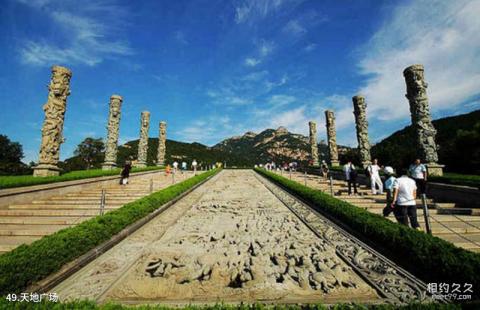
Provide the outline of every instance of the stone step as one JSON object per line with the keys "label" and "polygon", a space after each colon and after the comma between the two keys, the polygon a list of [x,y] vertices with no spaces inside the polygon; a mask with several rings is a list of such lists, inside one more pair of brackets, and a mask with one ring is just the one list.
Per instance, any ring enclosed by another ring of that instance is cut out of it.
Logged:
{"label": "stone step", "polygon": [[2,225],[15,224],[41,225],[70,225],[75,224],[79,222],[78,218],[66,217],[43,217],[21,216],[17,217],[11,216],[7,217],[0,217],[0,224]]}
{"label": "stone step", "polygon": [[40,236],[2,236],[0,239],[0,247],[9,246],[14,246],[14,247],[18,246],[22,244],[29,244],[36,240],[40,239],[42,237]]}
{"label": "stone step", "polygon": [[[100,200],[98,199],[99,200],[86,201],[64,200],[51,201],[47,200],[37,200],[32,202],[31,204],[34,205],[73,205],[71,206],[80,205],[90,205],[94,206],[95,205],[100,206]],[[117,205],[121,206],[133,200],[119,201],[112,201],[106,200],[106,204],[113,206]]]}
{"label": "stone step", "polygon": [[52,216],[56,216],[77,217],[90,217],[94,216],[99,215],[99,209],[93,209],[91,210],[0,210],[0,216],[47,216],[45,217]]}
{"label": "stone step", "polygon": [[[78,197],[72,196],[68,196],[70,197],[52,197],[45,201],[53,202],[62,201],[70,202],[75,201],[95,202],[99,201],[102,197],[92,197],[76,196]],[[111,196],[109,197],[105,197],[107,201],[120,202],[128,201],[127,202],[134,200],[139,199],[139,197],[119,197]]]}
{"label": "stone step", "polygon": [[0,243],[0,255],[10,251],[17,247],[17,245],[1,245]]}
{"label": "stone step", "polygon": [[[25,205],[12,205],[8,207],[8,210],[100,210],[99,204],[81,204],[83,205],[77,204],[74,205],[70,204],[62,204],[64,205],[56,204],[46,204],[42,205],[38,204],[27,204]],[[121,205],[113,205],[106,202],[104,209],[108,210],[112,210],[117,209],[121,207]]]}
{"label": "stone step", "polygon": [[43,236],[51,234],[55,232],[64,228],[69,227],[69,225],[57,225],[53,226],[47,225],[33,225],[39,227],[29,227],[32,225],[4,225],[7,227],[2,226],[0,229],[0,240],[5,236]]}
{"label": "stone step", "polygon": [[[107,198],[115,198],[119,197],[121,198],[126,197],[130,197],[134,198],[146,196],[144,195],[146,194],[134,192],[136,193],[113,193],[107,192],[105,196]],[[50,198],[56,198],[77,197],[99,198],[101,197],[101,193],[74,193],[72,194],[68,194],[64,196],[60,196],[52,197]]]}

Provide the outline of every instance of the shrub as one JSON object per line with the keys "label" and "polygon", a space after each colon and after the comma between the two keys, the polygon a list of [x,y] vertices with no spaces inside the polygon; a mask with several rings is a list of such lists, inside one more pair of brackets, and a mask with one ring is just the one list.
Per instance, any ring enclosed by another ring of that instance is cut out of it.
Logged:
{"label": "shrub", "polygon": [[106,241],[126,227],[152,212],[162,205],[173,199],[202,181],[218,172],[218,168],[201,174],[166,188],[140,199],[127,204],[120,208],[104,215],[95,217],[76,226],[63,229],[51,235],[46,236],[28,245],[22,245],[11,251],[0,256],[0,296],[10,293],[19,292],[31,284],[44,278],[57,271],[65,264],[73,260]]}
{"label": "shrub", "polygon": [[[60,182],[77,180],[96,177],[109,176],[120,175],[121,169],[107,170],[95,169],[90,170],[81,170],[69,172],[58,176],[44,177],[33,177],[32,175],[10,176],[0,176],[0,189],[19,187],[53,183]],[[161,169],[164,167],[150,166],[143,168],[133,168],[131,172],[139,172],[157,170]]]}
{"label": "shrub", "polygon": [[473,284],[473,297],[480,298],[480,255],[457,247],[446,241],[392,222],[379,215],[373,214],[365,210],[326,194],[262,169],[255,170],[308,202],[317,210],[333,220],[341,222],[350,228],[358,238],[368,243],[374,243],[380,248],[384,249],[389,253],[383,253],[396,263],[428,283],[466,283]]}

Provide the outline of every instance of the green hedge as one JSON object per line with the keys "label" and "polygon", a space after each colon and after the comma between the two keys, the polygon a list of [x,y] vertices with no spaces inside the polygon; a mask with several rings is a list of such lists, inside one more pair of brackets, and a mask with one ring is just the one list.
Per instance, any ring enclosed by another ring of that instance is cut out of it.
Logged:
{"label": "green hedge", "polygon": [[430,181],[434,182],[450,184],[468,186],[479,188],[480,186],[480,175],[468,175],[452,173],[444,173],[444,175],[442,176],[430,176],[429,179]]}
{"label": "green hedge", "polygon": [[[44,177],[33,177],[32,175],[10,176],[0,176],[0,189],[19,187],[52,183],[77,180],[83,179],[106,176],[120,175],[121,169],[108,170],[96,169],[90,170],[82,170],[69,172],[58,176]],[[132,173],[137,172],[149,171],[163,169],[163,167],[153,166],[141,168],[133,168],[131,171]]]}
{"label": "green hedge", "polygon": [[374,214],[326,194],[262,169],[256,169],[256,171],[266,176],[312,204],[316,209],[331,218],[339,221],[351,228],[359,238],[367,242],[373,242],[388,251],[387,256],[401,266],[428,283],[468,283],[473,284],[474,295],[477,300],[480,296],[480,255],[457,247],[446,241],[392,222],[379,215]]}
{"label": "green hedge", "polygon": [[22,245],[11,251],[0,256],[0,296],[10,293],[19,293],[29,285],[46,277],[52,273],[57,271],[65,264],[77,258],[97,246],[106,241],[126,227],[152,212],[162,205],[183,193],[208,177],[213,175],[220,170],[216,169],[198,175],[125,205],[121,208],[81,223],[76,226],[67,228],[42,238],[29,245]]}
{"label": "green hedge", "polygon": [[[247,304],[233,305],[217,304],[210,306],[194,306],[190,305],[182,307],[172,307],[157,305],[130,306],[110,303],[99,305],[92,301],[76,301],[65,303],[53,303],[45,302],[39,303],[13,302],[9,302],[5,300],[0,300],[0,309],[37,310],[56,310],[79,309],[104,310],[166,310],[170,309],[175,310],[325,310],[329,309],[340,310],[393,310],[397,309],[402,310],[459,310],[463,308],[459,305],[447,304],[440,304],[436,303],[426,304],[414,303],[406,305],[400,305],[380,304],[376,305],[346,304],[323,305],[319,304],[289,305],[277,305]],[[468,308],[474,309],[474,305]]]}

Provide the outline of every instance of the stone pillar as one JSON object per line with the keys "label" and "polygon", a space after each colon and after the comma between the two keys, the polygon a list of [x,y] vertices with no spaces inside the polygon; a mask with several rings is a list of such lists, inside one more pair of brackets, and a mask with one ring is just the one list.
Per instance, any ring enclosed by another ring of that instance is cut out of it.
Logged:
{"label": "stone pillar", "polygon": [[166,122],[162,121],[159,125],[159,137],[158,141],[157,162],[157,166],[163,166],[165,165],[166,145]]}
{"label": "stone pillar", "polygon": [[150,116],[150,112],[144,110],[141,114],[141,119],[140,138],[138,146],[138,155],[136,167],[146,167],[147,165],[148,140],[148,136]]}
{"label": "stone pillar", "polygon": [[403,73],[405,79],[407,91],[406,97],[409,101],[412,124],[415,129],[416,134],[417,154],[420,159],[426,163],[429,175],[443,175],[443,165],[438,164],[437,146],[435,141],[436,131],[432,124],[427,94],[426,91],[428,85],[424,79],[424,69],[423,65],[417,64],[406,68]]}
{"label": "stone pillar", "polygon": [[317,135],[316,124],[314,121],[310,121],[309,124],[309,138],[311,149],[311,154],[312,166],[319,166],[318,148],[316,136]]}
{"label": "stone pillar", "polygon": [[57,167],[60,153],[60,146],[64,141],[63,133],[64,117],[66,109],[67,98],[70,94],[70,81],[72,73],[69,69],[59,66],[52,66],[52,72],[51,81],[48,87],[49,90],[47,102],[43,107],[45,114],[42,130],[42,137],[39,155],[39,160],[38,164],[34,169],[33,175],[37,177],[58,176],[61,169]]}
{"label": "stone pillar", "polygon": [[327,138],[328,142],[329,156],[331,166],[339,166],[338,153],[337,147],[336,138],[335,119],[334,112],[330,110],[325,110]]}
{"label": "stone pillar", "polygon": [[370,149],[370,145],[368,135],[368,124],[366,116],[366,105],[364,96],[357,95],[352,98],[354,108],[354,112],[356,124],[356,129],[359,153],[362,166],[365,168],[371,163]]}
{"label": "stone pillar", "polygon": [[120,95],[112,95],[110,99],[110,103],[109,118],[107,128],[107,136],[105,154],[105,159],[102,165],[102,170],[111,170],[116,167],[117,155],[117,146],[119,134],[119,125],[121,117],[121,106],[123,99]]}

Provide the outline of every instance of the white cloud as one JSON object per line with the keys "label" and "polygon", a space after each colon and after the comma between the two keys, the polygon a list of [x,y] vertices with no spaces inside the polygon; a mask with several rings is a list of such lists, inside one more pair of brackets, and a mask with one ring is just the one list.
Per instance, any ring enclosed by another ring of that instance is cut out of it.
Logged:
{"label": "white cloud", "polygon": [[277,107],[282,107],[296,101],[296,98],[292,96],[286,95],[274,95],[272,96],[271,96],[268,102],[269,104],[274,106]]}
{"label": "white cloud", "polygon": [[253,72],[241,78],[242,80],[247,81],[251,81],[256,82],[262,80],[267,76],[268,76],[268,72],[267,70],[263,70],[261,71]]}
{"label": "white cloud", "polygon": [[261,63],[261,60],[251,57],[247,57],[249,58],[246,58],[244,62],[246,66],[254,67]]}
{"label": "white cloud", "polygon": [[308,44],[304,49],[306,52],[310,52],[316,49],[317,45],[318,44],[312,43]]}
{"label": "white cloud", "polygon": [[245,0],[243,1],[237,1],[237,5],[235,5],[235,22],[238,24],[245,23],[250,21],[251,22],[264,18],[270,14],[277,11],[284,3],[292,1],[278,0]]}
{"label": "white cloud", "polygon": [[186,39],[185,34],[181,31],[175,31],[174,34],[174,38],[180,43],[184,45],[188,45],[189,42]]}
{"label": "white cloud", "polygon": [[273,50],[275,46],[275,44],[271,41],[262,40],[259,46],[259,53],[261,57],[265,57],[272,53]]}
{"label": "white cloud", "polygon": [[286,34],[287,33],[294,35],[301,35],[307,32],[307,31],[303,25],[302,26],[298,20],[291,20],[284,26],[283,30]]}
{"label": "white cloud", "polygon": [[20,51],[21,61],[27,64],[39,65],[64,64],[78,63],[93,66],[101,62],[106,58],[121,55],[131,55],[133,52],[128,43],[114,38],[113,34],[118,33],[119,25],[118,20],[124,20],[125,10],[109,2],[100,2],[89,4],[75,5],[70,1],[59,2],[51,1],[38,1],[28,2],[22,1],[46,19],[54,23],[55,29],[55,36],[60,43],[42,38],[25,40]]}
{"label": "white cloud", "polygon": [[425,77],[429,86],[427,90],[432,110],[451,109],[472,99],[480,93],[480,25],[478,14],[480,10],[480,1],[440,1],[413,1],[407,5],[398,6],[387,21],[375,34],[367,45],[363,47],[366,52],[359,64],[360,69],[363,74],[372,76],[360,90],[366,97],[369,115],[380,120],[391,120],[409,117],[408,101],[405,97],[406,87],[402,72],[409,65],[419,63],[425,65]]}

